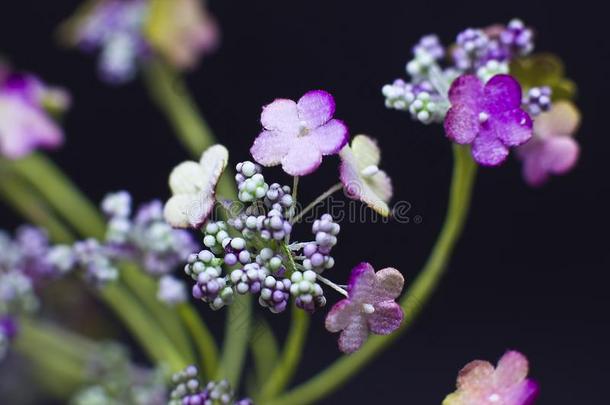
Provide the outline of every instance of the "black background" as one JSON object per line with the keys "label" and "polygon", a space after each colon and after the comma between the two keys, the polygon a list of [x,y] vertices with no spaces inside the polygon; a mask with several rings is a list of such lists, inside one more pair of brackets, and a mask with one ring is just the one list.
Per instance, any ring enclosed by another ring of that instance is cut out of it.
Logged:
{"label": "black background", "polygon": [[[376,267],[397,266],[409,281],[413,280],[430,250],[444,216],[451,165],[450,145],[439,126],[425,127],[411,121],[407,114],[384,109],[380,86],[403,74],[412,44],[422,35],[436,31],[446,43],[467,26],[482,26],[519,16],[537,29],[537,49],[555,52],[566,61],[568,75],[579,84],[578,104],[584,117],[578,137],[583,149],[580,163],[572,173],[534,191],[522,182],[519,163],[513,160],[500,168],[480,170],[470,219],[444,282],[412,331],[323,404],[376,401],[387,403],[437,404],[453,389],[456,373],[467,361],[478,358],[496,361],[506,349],[515,348],[529,355],[532,376],[542,384],[541,404],[600,404],[607,395],[609,342],[608,251],[607,242],[609,191],[607,184],[608,114],[609,51],[606,14],[582,2],[507,1],[486,3],[393,1],[211,1],[211,8],[218,17],[223,31],[222,47],[187,78],[193,94],[220,141],[230,147],[233,163],[247,158],[248,149],[259,130],[260,107],[277,97],[297,98],[311,88],[323,88],[335,94],[338,117],[347,122],[353,134],[366,133],[379,139],[384,155],[383,167],[394,177],[396,199],[412,203],[411,213],[422,217],[422,224],[345,224],[335,255],[338,263],[331,276],[341,281],[353,265],[366,259]],[[48,82],[65,85],[73,94],[75,104],[66,119],[67,145],[51,155],[93,199],[98,200],[109,190],[130,189],[139,201],[168,197],[166,180],[171,167],[188,156],[175,140],[164,117],[149,100],[141,81],[115,89],[96,79],[94,61],[85,55],[60,49],[52,35],[55,25],[72,11],[79,1],[5,1],[0,8],[0,50],[21,69],[37,72]],[[304,380],[338,355],[335,339],[323,329],[323,314],[315,315],[305,356],[297,380]],[[307,202],[336,181],[337,158],[326,158],[322,169],[301,181],[302,201]],[[4,206],[0,211],[2,227],[20,223]],[[286,316],[271,319],[277,331],[286,330]],[[269,172],[277,180],[289,182],[278,170]],[[222,330],[220,322],[211,327]]]}

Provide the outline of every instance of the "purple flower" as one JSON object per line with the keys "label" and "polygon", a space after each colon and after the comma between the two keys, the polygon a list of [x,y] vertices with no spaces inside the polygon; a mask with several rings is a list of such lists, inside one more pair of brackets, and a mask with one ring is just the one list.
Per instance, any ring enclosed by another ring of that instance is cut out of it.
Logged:
{"label": "purple flower", "polygon": [[521,88],[518,82],[510,75],[495,75],[485,85],[474,75],[462,75],[454,81],[449,92],[451,107],[447,113],[444,124],[446,133],[449,138],[459,144],[472,144],[472,155],[479,164],[486,166],[496,166],[504,162],[509,152],[509,148],[520,145],[528,141],[532,135],[532,121],[529,115],[520,108],[521,102]]}
{"label": "purple flower", "polygon": [[580,123],[580,114],[576,107],[568,101],[559,101],[547,112],[541,114],[534,120],[534,135],[531,141],[517,149],[518,156],[523,162],[523,177],[530,186],[539,186],[545,183],[551,175],[558,175],[563,174],[571,170],[577,162],[579,154],[579,144],[572,138]]}
{"label": "purple flower", "polygon": [[61,145],[63,141],[63,133],[61,129],[49,116],[45,110],[49,102],[56,105],[48,105],[59,110],[68,106],[68,96],[63,92],[63,105],[60,97],[61,91],[48,88],[34,76],[26,75],[9,75],[4,81],[0,82],[0,154],[10,159],[17,159],[26,156],[38,148],[55,148]]}
{"label": "purple flower", "polygon": [[476,360],[467,364],[459,373],[457,381],[457,391],[444,398],[443,405],[529,405],[533,404],[538,393],[538,386],[534,381],[527,379],[528,369],[528,362],[526,357],[517,351],[509,351],[500,359],[496,368],[490,363],[486,361]]}
{"label": "purple flower", "polygon": [[255,160],[263,166],[273,166],[281,164],[284,171],[290,175],[297,176],[310,174],[320,166],[323,156],[335,154],[339,152],[348,141],[348,129],[342,121],[333,118],[335,110],[335,102],[331,94],[321,90],[313,90],[305,94],[297,103],[287,99],[277,99],[263,109],[261,120],[264,130],[256,139],[250,151]]}
{"label": "purple flower", "polygon": [[358,350],[368,337],[369,332],[380,335],[388,335],[394,331],[400,326],[404,315],[402,309],[395,301],[403,289],[404,279],[400,272],[393,268],[385,268],[376,273],[371,265],[367,263],[361,263],[352,270],[348,286],[348,298],[342,300],[335,304],[327,316],[326,321],[326,328],[331,332],[341,332],[339,343],[340,350],[346,353],[352,353]]}

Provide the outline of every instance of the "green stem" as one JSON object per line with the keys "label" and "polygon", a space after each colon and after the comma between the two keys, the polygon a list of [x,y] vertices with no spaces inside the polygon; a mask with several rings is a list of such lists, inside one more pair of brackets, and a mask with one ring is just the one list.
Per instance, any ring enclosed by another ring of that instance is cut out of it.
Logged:
{"label": "green stem", "polygon": [[405,312],[405,320],[401,328],[393,334],[386,336],[373,336],[365,343],[359,351],[349,356],[343,356],[325,370],[281,397],[266,403],[266,405],[304,405],[312,403],[329,394],[345,383],[391,343],[408,329],[429,299],[439,283],[448,263],[456,243],[462,231],[470,203],[476,170],[476,166],[470,156],[468,147],[454,145],[454,169],[450,192],[450,198],[447,216],[440,235],[424,268],[400,302]]}
{"label": "green stem", "polygon": [[178,305],[178,312],[183,322],[187,327],[190,332],[191,336],[197,347],[200,355],[200,365],[205,376],[208,380],[214,378],[218,368],[218,349],[213,336],[205,325],[201,320],[200,315],[195,311],[191,305],[185,304]]}
{"label": "green stem", "polygon": [[342,189],[343,187],[342,183],[337,183],[331,187],[312,202],[294,217],[291,221],[292,224],[296,223],[306,214],[319,204],[326,200],[330,196],[336,192]]}
{"label": "green stem", "polygon": [[226,324],[226,330],[220,368],[217,373],[217,379],[227,379],[233,387],[238,387],[247,351],[251,324],[252,300],[250,295],[239,295],[229,307]]}
{"label": "green stem", "polygon": [[302,355],[310,322],[310,316],[301,309],[293,305],[292,316],[292,324],[279,362],[263,386],[260,396],[262,400],[258,401],[266,404],[269,399],[274,397],[283,391],[291,381],[296,371]]}

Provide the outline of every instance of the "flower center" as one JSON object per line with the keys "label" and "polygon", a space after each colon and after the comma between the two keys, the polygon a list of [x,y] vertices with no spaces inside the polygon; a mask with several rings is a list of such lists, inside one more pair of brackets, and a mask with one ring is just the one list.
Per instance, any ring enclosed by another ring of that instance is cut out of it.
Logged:
{"label": "flower center", "polygon": [[299,124],[299,132],[298,136],[301,137],[306,136],[309,132],[309,128],[307,127],[307,123],[304,121],[300,121]]}
{"label": "flower center", "polygon": [[378,166],[374,165],[370,165],[362,169],[361,173],[363,177],[371,177],[377,173],[379,172],[379,170]]}
{"label": "flower center", "polygon": [[370,304],[366,303],[362,305],[362,309],[365,314],[369,314],[369,315],[375,312],[375,308]]}
{"label": "flower center", "polygon": [[498,394],[494,393],[488,397],[488,400],[491,402],[499,402],[501,398],[500,397]]}
{"label": "flower center", "polygon": [[478,118],[480,123],[482,123],[486,122],[489,118],[489,114],[488,114],[485,112],[480,112]]}

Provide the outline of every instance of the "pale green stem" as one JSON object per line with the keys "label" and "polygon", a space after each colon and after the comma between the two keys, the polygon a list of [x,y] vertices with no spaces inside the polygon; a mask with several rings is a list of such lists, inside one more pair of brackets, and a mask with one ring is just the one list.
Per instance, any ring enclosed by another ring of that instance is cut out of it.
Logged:
{"label": "pale green stem", "polygon": [[233,387],[238,387],[240,380],[244,364],[247,351],[251,324],[252,300],[250,295],[238,295],[229,307],[226,324],[226,330],[221,361],[221,365],[216,375],[218,379],[227,379]]}
{"label": "pale green stem", "polygon": [[292,224],[296,223],[306,214],[333,194],[338,191],[342,189],[343,187],[342,183],[337,183],[324,192],[294,217],[291,221]]}
{"label": "pale green stem", "polygon": [[317,273],[316,278],[319,280],[323,283],[330,287],[342,295],[346,297],[348,297],[348,293],[345,289],[328,279],[324,277]]}
{"label": "pale green stem", "polygon": [[279,348],[278,343],[270,327],[265,319],[261,317],[257,319],[252,335],[250,344],[256,367],[256,379],[254,387],[256,389],[251,393],[254,397],[260,395],[260,388],[268,379],[276,366],[279,355]]}
{"label": "pale green stem", "polygon": [[191,305],[185,304],[180,304],[177,309],[180,316],[183,322],[187,327],[198,349],[200,357],[200,364],[205,377],[208,379],[213,379],[218,368],[218,349],[213,336],[201,319],[200,315],[195,311]]}
{"label": "pale green stem", "polygon": [[258,402],[265,403],[269,400],[285,390],[293,378],[301,359],[305,343],[310,322],[310,316],[295,305],[292,311],[292,321],[290,330],[279,362],[263,386],[260,396],[261,400]]}
{"label": "pale green stem", "polygon": [[401,301],[401,305],[405,313],[405,319],[401,328],[389,336],[373,336],[354,354],[341,357],[325,370],[281,397],[269,401],[264,405],[304,405],[314,403],[344,384],[364,367],[392,342],[405,332],[415,319],[429,299],[439,283],[448,263],[456,243],[462,231],[470,203],[476,170],[476,166],[472,160],[468,147],[454,145],[454,169],[450,192],[448,213],[440,235],[424,268]]}

